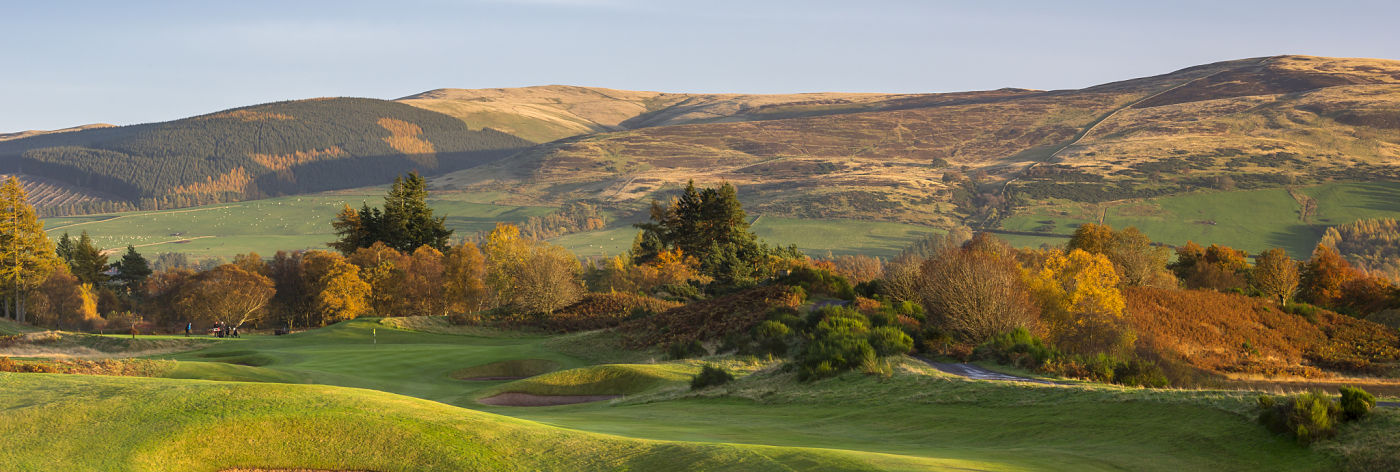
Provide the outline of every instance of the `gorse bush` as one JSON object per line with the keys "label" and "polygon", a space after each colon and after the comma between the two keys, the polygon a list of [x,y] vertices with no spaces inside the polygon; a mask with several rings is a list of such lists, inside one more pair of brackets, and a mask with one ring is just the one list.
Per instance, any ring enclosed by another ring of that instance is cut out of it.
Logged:
{"label": "gorse bush", "polygon": [[722,368],[709,365],[705,365],[700,372],[691,380],[691,390],[697,390],[713,386],[722,385],[734,380],[734,376]]}
{"label": "gorse bush", "polygon": [[905,354],[911,351],[914,345],[912,338],[898,328],[891,326],[882,326],[871,330],[868,339],[877,356],[884,357]]}
{"label": "gorse bush", "polygon": [[1374,396],[1359,387],[1344,386],[1339,389],[1341,396],[1340,405],[1347,421],[1360,419],[1369,414],[1376,404],[1376,400]]}
{"label": "gorse bush", "polygon": [[1375,405],[1375,397],[1358,387],[1342,387],[1340,402],[1320,391],[1307,392],[1293,397],[1276,397],[1265,395],[1258,397],[1259,414],[1258,421],[1272,431],[1281,434],[1292,434],[1301,446],[1335,436],[1340,425],[1344,422],[1357,420],[1365,417]]}
{"label": "gorse bush", "polygon": [[788,275],[781,278],[778,283],[802,288],[809,295],[827,295],[845,300],[855,300],[856,292],[847,278],[828,270],[809,267],[799,267],[790,271]]}
{"label": "gorse bush", "polygon": [[1272,431],[1282,434],[1291,432],[1300,445],[1308,445],[1318,440],[1330,438],[1336,434],[1338,425],[1343,419],[1342,409],[1338,403],[1319,390],[1292,397],[1277,398],[1263,395],[1257,400],[1261,410],[1258,421]]}

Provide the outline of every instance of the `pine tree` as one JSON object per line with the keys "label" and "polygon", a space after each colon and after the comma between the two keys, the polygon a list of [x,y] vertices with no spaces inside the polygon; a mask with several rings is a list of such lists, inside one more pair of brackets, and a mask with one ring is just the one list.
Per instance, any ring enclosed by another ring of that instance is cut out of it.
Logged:
{"label": "pine tree", "polygon": [[433,211],[426,202],[427,192],[425,180],[415,172],[411,172],[406,178],[397,178],[385,200],[382,225],[383,241],[391,247],[404,252],[411,252],[422,246],[428,246],[441,251],[446,250],[452,231],[445,227],[445,217],[433,217]]}
{"label": "pine tree", "polygon": [[130,295],[141,296],[145,280],[151,275],[152,271],[147,260],[135,250],[134,246],[128,245],[127,251],[119,261],[115,264],[118,271],[116,278],[125,289],[126,293]]}
{"label": "pine tree", "polygon": [[42,283],[55,269],[59,263],[54,246],[43,231],[43,225],[37,218],[34,208],[28,203],[26,193],[17,179],[11,176],[0,188],[0,280],[8,293],[5,305],[5,314],[19,321],[25,321],[25,296],[28,291]]}
{"label": "pine tree", "polygon": [[64,232],[56,246],[56,254],[60,260],[67,264],[71,264],[74,246],[74,244],[70,236],[67,232]]}
{"label": "pine tree", "polygon": [[108,268],[108,258],[94,243],[86,231],[83,231],[72,251],[70,266],[72,272],[81,282],[101,286],[107,281],[108,277],[105,273]]}

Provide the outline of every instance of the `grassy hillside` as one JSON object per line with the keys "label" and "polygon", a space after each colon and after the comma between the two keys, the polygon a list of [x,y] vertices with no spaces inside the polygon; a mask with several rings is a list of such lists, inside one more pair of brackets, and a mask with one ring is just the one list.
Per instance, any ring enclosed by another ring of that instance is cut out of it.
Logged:
{"label": "grassy hillside", "polygon": [[[455,170],[480,164],[527,145],[527,141],[492,130],[473,131],[452,117],[390,101],[352,98],[331,98],[264,104],[163,123],[93,129],[42,135],[0,142],[0,170],[44,177],[112,195],[142,208],[167,208],[384,183],[395,175],[415,169],[428,173]],[[88,209],[80,205],[69,205],[73,211]]]}
{"label": "grassy hillside", "polygon": [[876,219],[943,227],[956,223],[990,227],[1028,205],[1066,201],[1091,204],[1167,196],[1206,190],[1260,189],[1343,181],[1400,180],[1400,130],[1392,123],[1400,88],[1400,64],[1394,61],[1281,56],[1207,64],[1162,75],[1075,90],[1040,92],[1021,90],[886,97],[869,103],[832,105],[822,114],[815,107],[787,106],[793,113],[741,114],[719,119],[583,135],[538,146],[509,159],[454,175],[455,187],[507,192],[520,202],[595,201],[631,209],[652,198],[664,198],[690,178],[704,184],[727,181],[739,186],[750,210],[775,217]]}
{"label": "grassy hillside", "polygon": [[839,113],[888,106],[888,102],[911,96],[888,94],[821,93],[758,95],[732,94],[691,94],[617,90],[604,88],[552,85],[532,87],[495,89],[439,89],[398,99],[399,102],[457,117],[474,129],[491,128],[539,143],[591,133],[709,121],[742,121],[809,114]]}

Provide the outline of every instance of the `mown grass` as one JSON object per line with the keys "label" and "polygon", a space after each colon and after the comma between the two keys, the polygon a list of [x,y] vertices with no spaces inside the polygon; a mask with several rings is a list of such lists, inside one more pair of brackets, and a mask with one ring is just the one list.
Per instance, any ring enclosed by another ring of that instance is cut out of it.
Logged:
{"label": "mown grass", "polygon": [[[393,328],[375,319],[361,319],[289,336],[257,336],[218,341],[212,348],[160,357],[178,360],[167,376],[241,381],[310,383],[374,389],[438,403],[361,390],[165,379],[64,382],[74,377],[0,377],[0,435],[52,421],[62,426],[53,433],[25,431],[60,444],[54,454],[88,447],[97,452],[63,457],[68,469],[197,470],[194,465],[405,470],[403,466],[387,467],[359,452],[344,452],[346,444],[404,458],[413,470],[460,470],[466,462],[429,456],[492,457],[476,448],[523,450],[546,456],[517,463],[470,462],[478,468],[568,469],[577,460],[589,467],[652,470],[698,459],[728,470],[766,469],[775,461],[796,469],[936,470],[940,469],[1327,470],[1337,467],[1334,457],[1320,451],[1380,443],[1373,439],[1309,451],[1254,424],[1248,393],[1128,389],[1101,385],[1042,386],[973,381],[943,375],[911,360],[898,365],[889,378],[854,373],[804,384],[772,363],[723,358],[669,363],[588,366],[616,355],[606,333],[503,337],[432,333]],[[535,408],[485,407],[474,400],[499,390],[543,394],[629,394],[616,402]],[[517,382],[456,380],[451,375],[463,368],[516,359],[545,359],[569,369]],[[612,457],[614,445],[588,443],[557,430],[526,431],[524,422],[480,415],[467,409],[499,413],[566,428],[646,440],[621,448],[633,457],[658,458],[647,467]],[[692,392],[684,385],[702,362],[717,362],[741,376],[726,386]],[[47,453],[36,439],[0,454],[0,470],[23,470]],[[593,452],[583,455],[535,450],[536,438],[552,438]],[[240,452],[216,459],[188,449],[226,443],[238,446]],[[227,363],[256,356],[261,366]],[[76,425],[95,421],[90,434]],[[266,455],[242,450],[279,449]],[[731,449],[731,444],[750,445],[758,449]],[[185,453],[196,459],[169,458]]]}
{"label": "mown grass", "polygon": [[310,468],[332,470],[413,471],[458,470],[662,470],[674,465],[719,470],[868,469],[858,454],[778,448],[636,440],[574,431],[382,392],[326,386],[233,383],[161,379],[0,373],[0,434],[9,439],[0,453],[0,470],[214,471],[229,468]]}

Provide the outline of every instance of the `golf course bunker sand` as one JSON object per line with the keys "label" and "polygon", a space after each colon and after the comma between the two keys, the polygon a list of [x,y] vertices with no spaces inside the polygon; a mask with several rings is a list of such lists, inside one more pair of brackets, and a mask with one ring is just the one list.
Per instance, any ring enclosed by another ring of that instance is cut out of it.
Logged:
{"label": "golf course bunker sand", "polygon": [[459,380],[480,381],[517,380],[555,371],[560,367],[559,363],[553,361],[541,359],[515,359],[504,361],[494,362],[461,369],[452,373],[452,377]]}
{"label": "golf course bunker sand", "polygon": [[622,395],[539,395],[517,392],[507,392],[477,400],[483,404],[497,406],[512,406],[525,407],[566,405],[609,400],[622,397]]}

